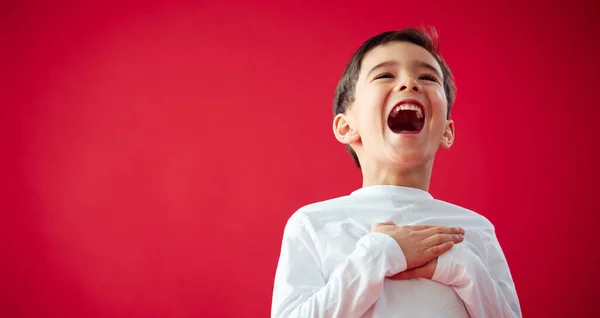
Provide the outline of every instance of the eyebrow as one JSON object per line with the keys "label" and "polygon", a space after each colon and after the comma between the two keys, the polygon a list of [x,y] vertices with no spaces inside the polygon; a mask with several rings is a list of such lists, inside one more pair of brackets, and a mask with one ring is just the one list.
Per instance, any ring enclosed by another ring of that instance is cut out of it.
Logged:
{"label": "eyebrow", "polygon": [[438,76],[438,78],[442,79],[443,77],[438,70],[438,69],[428,63],[421,61],[412,62],[418,66],[418,67],[428,69],[433,72]]}
{"label": "eyebrow", "polygon": [[397,65],[398,63],[392,60],[388,60],[380,63],[374,66],[367,74],[367,78],[369,78],[371,74],[375,71],[380,68]]}
{"label": "eyebrow", "polygon": [[[423,68],[427,69],[435,73],[440,79],[443,78],[438,69],[428,63],[421,61],[415,60],[417,61],[413,61],[410,63],[416,66],[416,67]],[[388,60],[380,63],[374,66],[367,74],[367,78],[369,78],[372,73],[378,69],[385,67],[394,66],[398,64],[398,62],[392,60]]]}

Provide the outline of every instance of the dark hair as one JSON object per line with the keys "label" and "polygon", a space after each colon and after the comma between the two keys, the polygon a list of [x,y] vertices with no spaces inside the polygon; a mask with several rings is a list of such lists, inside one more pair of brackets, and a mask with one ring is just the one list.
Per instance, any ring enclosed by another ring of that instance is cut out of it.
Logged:
{"label": "dark hair", "polygon": [[[444,90],[447,98],[447,113],[448,119],[455,98],[456,90],[453,76],[451,70],[439,54],[439,39],[437,33],[433,27],[428,30],[423,30],[415,28],[407,28],[403,30],[383,32],[369,39],[355,52],[347,66],[336,88],[333,106],[334,116],[345,112],[350,106],[354,102],[356,85],[360,71],[362,62],[367,53],[379,46],[385,45],[392,42],[409,42],[425,48],[435,59],[439,63],[444,78],[443,83]],[[350,154],[359,168],[361,167],[358,157],[350,145],[346,145],[346,149]]]}

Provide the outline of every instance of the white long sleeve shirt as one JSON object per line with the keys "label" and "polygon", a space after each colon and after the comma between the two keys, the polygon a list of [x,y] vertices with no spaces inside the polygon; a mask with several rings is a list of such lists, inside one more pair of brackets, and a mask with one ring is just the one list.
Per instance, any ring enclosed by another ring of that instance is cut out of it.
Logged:
{"label": "white long sleeve shirt", "polygon": [[[397,186],[370,186],[354,191],[349,195],[305,206],[291,216],[285,227],[279,261],[275,275],[271,317],[408,317],[412,318],[425,317],[522,317],[520,305],[508,265],[494,231],[494,226],[484,217],[474,212],[433,198],[428,192],[417,189]],[[387,277],[406,270],[406,261],[402,250],[393,238],[385,234],[369,232],[374,224],[391,220],[398,225],[429,225],[462,226],[466,231],[463,242],[455,245],[450,251],[439,257],[433,279],[392,280]]]}

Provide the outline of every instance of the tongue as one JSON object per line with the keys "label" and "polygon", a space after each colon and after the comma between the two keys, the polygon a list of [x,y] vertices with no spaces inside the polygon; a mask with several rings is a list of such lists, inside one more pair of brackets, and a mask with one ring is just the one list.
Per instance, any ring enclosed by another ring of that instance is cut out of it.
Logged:
{"label": "tongue", "polygon": [[401,110],[396,116],[388,118],[388,125],[394,133],[416,133],[420,131],[423,127],[424,123],[424,119],[417,118],[416,112],[411,110]]}

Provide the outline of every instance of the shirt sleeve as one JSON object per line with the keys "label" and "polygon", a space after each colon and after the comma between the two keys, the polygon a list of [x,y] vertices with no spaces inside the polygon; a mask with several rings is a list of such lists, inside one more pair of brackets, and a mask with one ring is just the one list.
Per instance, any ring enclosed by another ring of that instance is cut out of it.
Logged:
{"label": "shirt sleeve", "polygon": [[387,235],[379,233],[369,233],[358,241],[354,250],[344,262],[334,269],[328,278],[324,277],[319,256],[313,240],[301,216],[292,216],[284,231],[280,256],[275,276],[271,313],[271,317],[360,317],[376,302],[382,291],[385,277],[395,274],[406,269],[406,262],[403,252],[394,239]]}
{"label": "shirt sleeve", "polygon": [[470,245],[461,243],[454,246],[451,251],[439,257],[436,271],[432,279],[441,283],[451,286],[463,301],[471,317],[477,318],[482,317],[498,318],[511,317],[522,317],[521,308],[513,280],[505,257],[499,243],[493,233],[485,245],[487,249],[482,253],[476,253]]}

